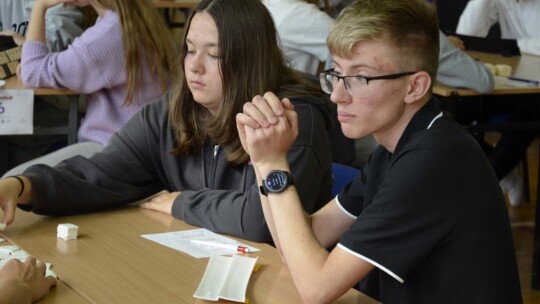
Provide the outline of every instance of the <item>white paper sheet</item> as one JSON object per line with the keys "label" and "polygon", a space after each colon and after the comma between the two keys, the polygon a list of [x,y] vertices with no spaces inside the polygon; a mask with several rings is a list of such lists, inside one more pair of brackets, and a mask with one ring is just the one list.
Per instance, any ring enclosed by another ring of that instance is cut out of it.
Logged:
{"label": "white paper sheet", "polygon": [[259,251],[259,249],[226,237],[222,236],[203,228],[190,230],[154,234],[141,235],[142,237],[168,247],[174,249],[184,252],[196,258],[203,258],[218,255],[230,255],[239,253],[235,250],[226,249],[191,243],[191,240],[202,240],[247,247],[249,248],[251,252]]}

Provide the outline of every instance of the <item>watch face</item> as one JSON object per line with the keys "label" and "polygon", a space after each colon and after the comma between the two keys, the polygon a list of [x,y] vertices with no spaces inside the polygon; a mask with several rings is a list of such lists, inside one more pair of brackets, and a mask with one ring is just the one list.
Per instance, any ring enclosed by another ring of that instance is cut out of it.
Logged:
{"label": "watch face", "polygon": [[288,185],[288,178],[285,173],[284,173],[280,171],[271,171],[267,176],[266,181],[265,179],[266,187],[269,191],[275,192],[279,192],[285,189]]}

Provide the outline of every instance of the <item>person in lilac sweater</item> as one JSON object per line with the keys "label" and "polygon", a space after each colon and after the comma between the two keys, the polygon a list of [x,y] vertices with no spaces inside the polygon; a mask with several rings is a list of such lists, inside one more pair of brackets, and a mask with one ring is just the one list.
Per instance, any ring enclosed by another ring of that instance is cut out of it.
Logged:
{"label": "person in lilac sweater", "polygon": [[[78,132],[78,143],[25,163],[7,172],[4,176],[18,174],[30,165],[38,163],[53,166],[63,160],[76,155],[88,157],[101,150],[107,143],[112,134],[119,130],[127,121],[145,105],[156,100],[168,90],[176,56],[173,39],[162,18],[152,4],[144,0],[37,0],[33,8],[26,40],[23,47],[19,76],[25,86],[34,87],[67,88],[86,95],[87,109]],[[45,43],[44,16],[48,9],[60,4],[82,6],[92,5],[98,15],[95,25],[87,29],[80,37],[76,38],[67,50],[60,52],[50,52]]]}

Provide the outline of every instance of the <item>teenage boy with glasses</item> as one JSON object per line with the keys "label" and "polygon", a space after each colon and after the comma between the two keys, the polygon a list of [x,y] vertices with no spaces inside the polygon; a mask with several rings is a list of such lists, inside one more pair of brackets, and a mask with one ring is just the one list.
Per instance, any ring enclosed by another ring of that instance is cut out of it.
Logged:
{"label": "teenage boy with glasses", "polygon": [[328,43],[333,56],[333,71],[322,73],[321,84],[338,108],[338,118],[345,136],[357,139],[372,133],[380,144],[359,176],[321,210],[309,217],[303,212],[293,181],[290,177],[286,154],[297,133],[296,113],[288,100],[280,100],[270,92],[244,105],[244,113],[237,115],[237,124],[243,146],[249,153],[261,188],[263,209],[275,243],[289,267],[296,286],[306,303],[331,303],[362,279],[361,290],[385,303],[521,303],[521,297],[518,273],[508,215],[497,179],[481,148],[469,133],[441,112],[431,93],[438,65],[439,35],[435,8],[423,0],[365,0],[355,2],[343,11],[330,33]]}

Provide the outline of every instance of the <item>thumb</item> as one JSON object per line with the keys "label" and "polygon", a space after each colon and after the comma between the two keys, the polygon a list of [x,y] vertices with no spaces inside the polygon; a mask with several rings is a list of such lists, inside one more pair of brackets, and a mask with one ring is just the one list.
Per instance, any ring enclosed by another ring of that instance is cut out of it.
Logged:
{"label": "thumb", "polygon": [[13,201],[16,199],[11,199],[7,201],[7,202],[4,206],[4,217],[2,221],[4,224],[8,225],[12,223],[15,217],[16,206],[16,202]]}
{"label": "thumb", "polygon": [[282,98],[282,103],[283,107],[289,110],[294,110],[294,106],[290,100],[289,98],[284,98],[283,100]]}

